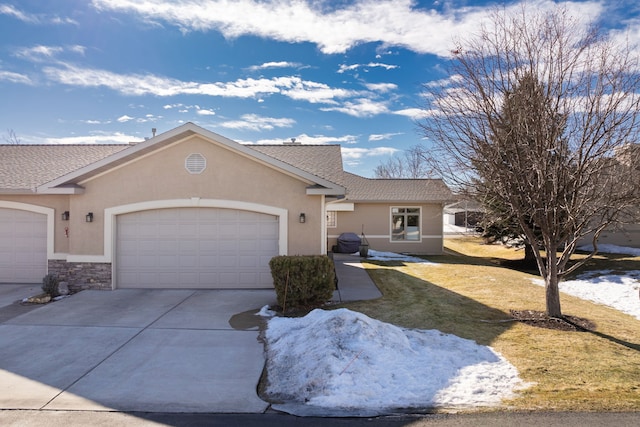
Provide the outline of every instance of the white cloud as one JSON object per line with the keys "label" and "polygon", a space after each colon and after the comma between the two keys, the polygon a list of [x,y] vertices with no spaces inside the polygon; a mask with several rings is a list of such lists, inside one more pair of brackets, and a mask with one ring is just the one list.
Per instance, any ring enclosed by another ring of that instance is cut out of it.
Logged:
{"label": "white cloud", "polygon": [[72,52],[78,53],[82,55],[84,55],[86,50],[86,47],[81,45],[71,45],[73,46],[68,46],[67,49]]}
{"label": "white cloud", "polygon": [[127,115],[120,116],[122,117],[117,118],[117,121],[120,123],[124,123],[133,120],[134,118]]}
{"label": "white cloud", "polygon": [[18,83],[30,85],[33,84],[32,80],[28,76],[21,74],[13,72],[0,70],[0,81],[7,81],[13,83]]}
{"label": "white cloud", "polygon": [[[336,144],[340,144],[345,143],[349,144],[357,142],[358,137],[353,135],[334,136],[318,135],[310,135],[303,133],[295,136],[296,141],[305,144],[317,145]],[[281,144],[284,142],[289,142],[291,138],[281,138],[277,139],[263,139],[256,141],[256,144]]]}
{"label": "white cloud", "polygon": [[344,73],[344,72],[358,69],[360,66],[360,64],[356,64],[348,65],[341,64],[337,72],[340,73]]}
{"label": "white cloud", "polygon": [[354,101],[356,102],[347,101],[341,106],[320,108],[323,111],[335,111],[350,115],[358,118],[369,117],[380,114],[387,113],[388,111],[387,102],[381,101],[374,101],[370,99],[362,98]]}
{"label": "white cloud", "polygon": [[[335,98],[344,98],[356,95],[359,92],[338,88],[333,88],[325,84],[304,80],[299,77],[292,76],[278,77],[269,79],[263,78],[256,79],[250,78],[227,82],[200,83],[181,80],[149,74],[145,75],[137,74],[119,74],[105,70],[79,67],[74,65],[61,63],[57,66],[44,67],[43,72],[50,80],[72,86],[87,87],[106,87],[125,95],[132,96],[154,95],[158,96],[199,95],[244,98],[249,98],[276,94],[280,94],[295,100],[302,100],[312,103],[321,103],[336,104]],[[164,109],[172,108],[176,105],[166,104]]]}
{"label": "white cloud", "polygon": [[199,109],[195,112],[199,115],[208,116],[212,116],[216,114],[215,111],[208,109]]}
{"label": "white cloud", "polygon": [[109,124],[113,122],[110,120],[106,120],[104,121],[96,119],[87,119],[85,120],[79,120],[80,124],[81,123],[92,125],[100,125]]}
{"label": "white cloud", "polygon": [[392,155],[400,150],[390,147],[361,148],[351,147],[341,147],[342,155],[345,160],[355,160],[360,159],[364,157],[371,157]]}
{"label": "white cloud", "polygon": [[256,71],[264,69],[281,68],[296,68],[301,66],[302,64],[295,62],[279,61],[277,62],[267,62],[260,65],[256,65],[249,67],[249,70]]}
{"label": "white cloud", "polygon": [[304,100],[311,103],[325,103],[334,104],[336,103],[335,98],[345,98],[357,95],[359,92],[340,88],[333,88],[323,83],[319,83],[310,81],[306,81],[296,77],[292,77],[287,88],[283,89],[282,94],[296,100]]}
{"label": "white cloud", "polygon": [[343,73],[347,71],[351,71],[360,68],[384,68],[388,70],[394,69],[399,67],[397,65],[393,65],[381,63],[369,63],[367,64],[355,64],[349,65],[341,64],[339,68],[338,73]]}
{"label": "white cloud", "polygon": [[32,61],[38,62],[44,60],[49,60],[65,50],[60,46],[52,46],[38,45],[33,47],[25,48],[21,48],[15,52],[15,56]]}
{"label": "white cloud", "polygon": [[291,127],[295,124],[295,120],[290,118],[281,118],[265,117],[254,114],[246,114],[241,116],[241,120],[229,121],[221,123],[220,126],[225,128],[257,131],[268,130],[272,130],[275,128],[287,128]]}
{"label": "white cloud", "polygon": [[24,22],[29,23],[38,23],[39,19],[34,15],[23,12],[12,5],[0,4],[0,14],[10,16]]}
{"label": "white cloud", "polygon": [[371,141],[378,141],[391,139],[392,137],[400,135],[403,135],[403,133],[387,133],[383,134],[370,134],[368,140]]}
{"label": "white cloud", "polygon": [[627,43],[630,49],[635,49],[637,50],[640,46],[640,19],[628,20],[625,30],[613,30],[610,34],[610,36],[616,45],[621,46],[627,46]]}
{"label": "white cloud", "polygon": [[[94,0],[93,5],[99,10],[136,14],[149,24],[163,22],[186,31],[220,31],[227,39],[250,35],[291,43],[315,43],[324,54],[343,53],[356,45],[370,42],[379,43],[387,50],[391,46],[398,46],[420,53],[430,53],[442,56],[449,56],[453,40],[462,34],[472,34],[487,18],[491,8],[466,6],[458,8],[446,7],[443,12],[418,8],[416,0],[356,0],[330,9],[310,0],[283,0],[275,1],[253,0],[213,0],[206,2],[195,0],[176,2],[172,0]],[[570,14],[594,16],[602,11],[602,2],[594,1],[579,2],[565,2]],[[552,0],[533,0],[530,5],[540,10],[555,8],[556,2]]]}
{"label": "white cloud", "polygon": [[372,91],[383,93],[389,92],[397,89],[398,87],[396,84],[392,83],[366,83],[365,86],[368,89]]}
{"label": "white cloud", "polygon": [[65,52],[69,52],[77,54],[84,55],[86,47],[81,45],[57,46],[36,45],[36,46],[21,48],[14,53],[14,56],[35,62],[49,61]]}
{"label": "white cloud", "polygon": [[420,120],[429,117],[430,115],[426,110],[418,108],[408,108],[406,109],[398,110],[391,112],[394,114],[408,117],[414,120]]}
{"label": "white cloud", "polygon": [[113,134],[99,134],[82,136],[64,137],[54,138],[56,137],[40,138],[40,143],[51,144],[127,144],[136,141],[140,141],[140,138],[118,132]]}
{"label": "white cloud", "polygon": [[52,24],[56,25],[65,24],[70,24],[77,25],[78,22],[70,18],[55,16],[51,16],[39,14],[31,14],[18,9],[12,5],[4,4],[0,4],[0,15],[7,15],[26,23],[33,24]]}

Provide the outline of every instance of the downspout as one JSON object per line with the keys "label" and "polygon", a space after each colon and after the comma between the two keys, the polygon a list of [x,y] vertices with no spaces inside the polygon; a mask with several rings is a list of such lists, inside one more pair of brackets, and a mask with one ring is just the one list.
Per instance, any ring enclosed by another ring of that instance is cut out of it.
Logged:
{"label": "downspout", "polygon": [[322,194],[321,199],[321,211],[320,215],[321,221],[321,243],[320,254],[327,255],[327,230],[326,207],[326,196]]}

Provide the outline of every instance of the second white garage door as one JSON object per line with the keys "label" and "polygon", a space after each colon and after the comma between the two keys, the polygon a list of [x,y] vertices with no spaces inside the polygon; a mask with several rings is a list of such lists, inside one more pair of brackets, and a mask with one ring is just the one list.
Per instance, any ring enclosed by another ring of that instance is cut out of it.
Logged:
{"label": "second white garage door", "polygon": [[47,220],[46,215],[22,210],[0,208],[0,283],[41,283],[47,269]]}
{"label": "second white garage door", "polygon": [[116,287],[122,288],[269,288],[273,286],[268,262],[272,257],[278,255],[278,218],[272,215],[240,210],[212,208],[170,208],[136,212],[117,216],[116,269]]}

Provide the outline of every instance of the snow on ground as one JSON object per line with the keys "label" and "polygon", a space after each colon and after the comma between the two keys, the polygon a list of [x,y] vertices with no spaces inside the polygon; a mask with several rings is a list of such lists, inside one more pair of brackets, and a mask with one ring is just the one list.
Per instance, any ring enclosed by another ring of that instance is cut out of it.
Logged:
{"label": "snow on ground", "polygon": [[439,265],[437,263],[420,258],[398,253],[377,251],[375,250],[369,250],[367,260],[380,261],[400,261],[405,262],[422,264],[429,265]]}
{"label": "snow on ground", "polygon": [[[625,247],[616,245],[608,244],[598,244],[598,252],[601,253],[624,254],[627,254],[635,257],[640,256],[640,248]],[[589,252],[593,250],[593,245],[583,245],[577,249]]]}
{"label": "snow on ground", "polygon": [[[601,271],[590,271],[580,275],[574,280],[563,281],[559,285],[560,291],[577,297],[597,303],[609,306],[623,312],[631,315],[640,320],[640,270],[627,271],[622,274],[616,274],[606,270]],[[540,279],[533,279],[533,282],[538,285],[544,286],[544,280]]]}
{"label": "snow on ground", "polygon": [[[317,309],[302,318],[270,318],[266,332],[267,350],[268,394],[274,398],[310,407],[326,408],[328,411],[366,409],[379,413],[395,408],[461,407],[498,405],[504,398],[513,397],[526,386],[519,377],[516,368],[490,347],[435,330],[406,329],[372,319],[363,314],[344,309],[326,311]],[[583,274],[575,280],[561,282],[560,291],[613,307],[640,319],[640,271],[626,271],[622,276],[609,271],[594,271]],[[422,259],[384,252],[370,251],[371,259],[431,263]],[[600,249],[635,255],[634,248],[609,247],[601,244]],[[266,316],[275,316],[266,306],[259,314]],[[543,281],[535,278],[535,283],[544,285]]]}
{"label": "snow on ground", "polygon": [[503,398],[514,397],[517,390],[525,387],[515,367],[492,349],[469,340],[435,330],[405,329],[370,318],[363,314],[346,309],[328,311],[317,309],[302,318],[271,318],[266,331],[267,351],[268,394],[277,399],[317,407],[345,410],[366,409],[382,413],[385,409],[415,407],[461,407],[498,405]]}
{"label": "snow on ground", "polygon": [[[590,271],[578,276],[576,280],[563,281],[559,285],[559,291],[584,299],[608,306],[631,315],[640,320],[640,270],[626,271],[622,274],[615,274],[609,270]],[[598,252],[624,254],[635,256],[640,256],[640,249],[607,244],[598,245]],[[588,251],[594,249],[591,244],[577,249]],[[544,281],[540,279],[532,279],[535,284],[544,286]]]}

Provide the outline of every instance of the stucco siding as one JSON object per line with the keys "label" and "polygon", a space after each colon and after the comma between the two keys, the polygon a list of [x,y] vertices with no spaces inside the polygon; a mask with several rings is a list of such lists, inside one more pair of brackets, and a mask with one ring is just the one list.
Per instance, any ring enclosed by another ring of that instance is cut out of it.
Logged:
{"label": "stucco siding", "polygon": [[[328,229],[328,247],[330,248],[337,243],[337,237],[343,232],[351,232],[361,235],[363,231],[370,245],[370,249],[382,251],[405,252],[420,254],[438,254],[442,253],[443,242],[442,237],[442,204],[364,203],[356,203],[353,211],[337,211],[337,227]],[[420,241],[392,241],[391,236],[391,207],[420,207]]]}
{"label": "stucco siding", "polygon": [[[305,194],[307,183],[205,140],[198,136],[194,136],[82,183],[86,193],[71,197],[70,210],[84,214],[94,212],[94,223],[74,223],[74,232],[78,235],[71,241],[70,254],[102,255],[104,246],[103,233],[105,209],[139,202],[183,199],[188,200],[194,198],[239,201],[283,208],[289,211],[288,250],[290,254],[318,254],[322,248],[320,238],[322,203],[321,196],[309,196]],[[206,158],[206,168],[199,174],[190,174],[185,167],[185,160],[191,153],[198,153]],[[300,212],[306,213],[307,222],[300,224],[298,218]]]}

